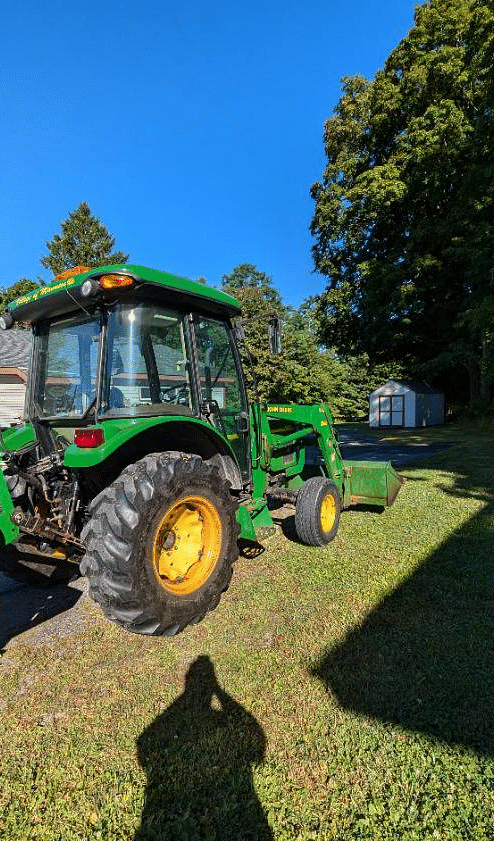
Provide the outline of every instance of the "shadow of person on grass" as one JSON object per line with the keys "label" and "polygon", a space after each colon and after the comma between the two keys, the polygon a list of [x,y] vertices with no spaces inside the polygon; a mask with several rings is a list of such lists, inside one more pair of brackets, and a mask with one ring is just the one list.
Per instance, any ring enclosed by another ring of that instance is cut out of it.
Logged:
{"label": "shadow of person on grass", "polygon": [[148,778],[145,803],[140,827],[135,836],[135,841],[198,841],[271,841],[272,834],[253,786],[252,768],[263,761],[265,753],[265,739],[263,731],[256,719],[223,690],[217,680],[212,663],[207,656],[200,656],[191,665],[186,676],[184,692],[137,739],[138,759]]}

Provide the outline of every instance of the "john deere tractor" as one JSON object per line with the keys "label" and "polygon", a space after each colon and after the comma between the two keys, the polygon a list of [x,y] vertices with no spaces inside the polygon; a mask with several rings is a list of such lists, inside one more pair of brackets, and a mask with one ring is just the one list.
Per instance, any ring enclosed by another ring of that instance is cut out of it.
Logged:
{"label": "john deere tractor", "polygon": [[[216,607],[231,578],[240,538],[253,542],[273,526],[273,509],[293,504],[297,537],[305,544],[322,547],[335,537],[342,508],[361,503],[385,507],[393,502],[402,482],[389,464],[342,461],[329,405],[249,405],[238,348],[242,335],[239,303],[227,294],[190,280],[135,265],[115,265],[93,270],[78,267],[57,277],[54,282],[16,300],[0,321],[5,330],[17,323],[32,325],[33,351],[23,424],[2,431],[0,446],[5,467],[0,477],[0,546],[15,543],[19,549],[74,562],[89,579],[90,593],[108,618],[134,633],[175,635]],[[277,323],[274,319],[270,329],[273,353],[277,350]]]}

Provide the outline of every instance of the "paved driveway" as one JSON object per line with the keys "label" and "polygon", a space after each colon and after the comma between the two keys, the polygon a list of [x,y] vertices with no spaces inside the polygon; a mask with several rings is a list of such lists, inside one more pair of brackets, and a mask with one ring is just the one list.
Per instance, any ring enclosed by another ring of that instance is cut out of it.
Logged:
{"label": "paved driveway", "polygon": [[392,443],[383,442],[352,427],[343,426],[338,427],[338,436],[343,459],[349,460],[391,461],[394,467],[398,468],[418,459],[422,459],[448,448],[451,444]]}
{"label": "paved driveway", "polygon": [[[83,578],[65,582],[55,581],[33,568],[21,566],[18,561],[18,557],[24,557],[30,563],[34,556],[18,556],[15,550],[8,548],[0,549],[0,653],[4,651],[5,647],[12,638],[25,643],[55,645],[58,638],[78,629],[86,622],[83,604],[87,590],[87,581]],[[44,567],[44,574],[49,569]],[[22,634],[22,640],[17,636]]]}

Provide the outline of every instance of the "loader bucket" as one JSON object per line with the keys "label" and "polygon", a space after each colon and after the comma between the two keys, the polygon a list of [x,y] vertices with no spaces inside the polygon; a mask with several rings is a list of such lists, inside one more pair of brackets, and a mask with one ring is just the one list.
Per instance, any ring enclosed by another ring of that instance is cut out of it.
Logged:
{"label": "loader bucket", "polygon": [[380,506],[388,506],[392,505],[399,491],[406,480],[395,472],[390,462],[352,461],[344,461],[345,482],[344,497],[344,507],[348,507],[361,504]]}

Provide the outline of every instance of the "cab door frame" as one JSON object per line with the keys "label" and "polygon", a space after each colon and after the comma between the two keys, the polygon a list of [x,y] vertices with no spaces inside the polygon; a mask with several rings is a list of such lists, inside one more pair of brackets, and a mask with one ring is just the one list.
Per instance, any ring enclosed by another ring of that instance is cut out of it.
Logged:
{"label": "cab door frame", "polygon": [[[228,440],[235,455],[244,485],[252,482],[252,469],[250,439],[249,405],[241,361],[232,326],[230,320],[206,313],[192,313],[188,318],[191,340],[191,348],[193,359],[195,390],[198,410],[198,414],[213,426],[222,435]],[[200,363],[196,330],[200,319],[222,328],[228,345],[228,350],[234,363],[235,376],[240,402],[239,411],[234,415],[235,425],[235,430],[229,434],[222,425],[222,419],[221,410],[228,407],[220,407],[211,395],[209,401],[202,393]],[[218,425],[213,421],[216,415],[219,419]]]}

